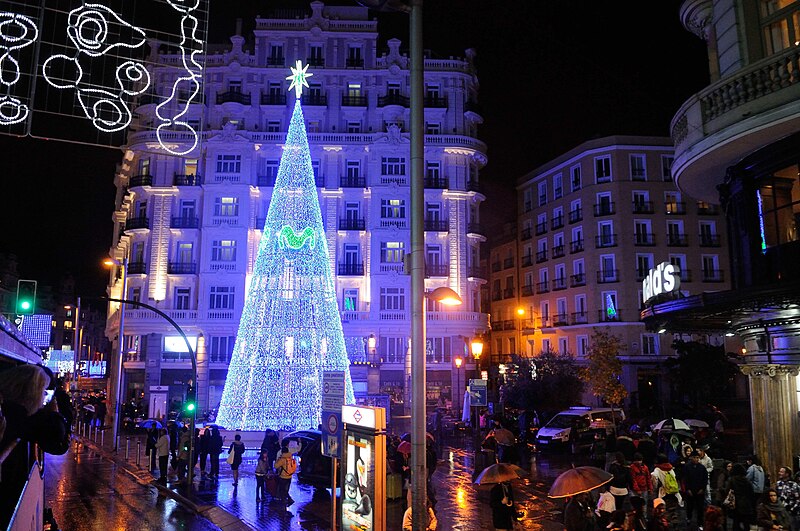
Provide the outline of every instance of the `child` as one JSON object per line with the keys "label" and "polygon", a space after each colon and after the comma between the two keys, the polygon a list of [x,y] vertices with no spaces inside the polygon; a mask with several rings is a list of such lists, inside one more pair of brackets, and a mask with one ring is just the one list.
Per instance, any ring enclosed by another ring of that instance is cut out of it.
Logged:
{"label": "child", "polygon": [[268,451],[262,451],[259,456],[255,470],[256,482],[256,502],[261,501],[262,497],[266,499],[266,491],[265,486],[266,476],[271,467]]}
{"label": "child", "polygon": [[642,498],[645,502],[646,507],[649,503],[650,495],[652,488],[652,480],[650,471],[646,464],[643,463],[643,455],[638,452],[633,455],[633,461],[630,466],[631,480],[633,494]]}

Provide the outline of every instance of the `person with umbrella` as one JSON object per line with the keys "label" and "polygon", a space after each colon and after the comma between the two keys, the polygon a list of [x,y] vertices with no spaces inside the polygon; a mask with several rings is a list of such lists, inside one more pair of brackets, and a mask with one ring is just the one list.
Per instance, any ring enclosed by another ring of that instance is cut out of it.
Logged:
{"label": "person with umbrella", "polygon": [[494,420],[494,427],[487,436],[487,439],[493,438],[497,444],[497,456],[498,462],[502,462],[509,463],[513,462],[513,449],[517,439],[511,431],[503,427],[499,420]]}
{"label": "person with umbrella", "polygon": [[571,497],[566,505],[564,515],[564,523],[567,531],[592,531],[595,526],[595,519],[589,501],[588,493],[583,492]]}
{"label": "person with umbrella", "polygon": [[513,524],[517,517],[517,513],[514,502],[514,495],[510,482],[504,481],[494,485],[490,492],[490,506],[492,510],[492,517],[493,525],[496,531],[512,531]]}
{"label": "person with umbrella", "polygon": [[394,469],[402,475],[402,498],[404,508],[408,503],[409,492],[410,486],[410,480],[411,476],[410,469],[409,458],[411,451],[411,445],[409,441],[402,440],[398,446],[395,456]]}

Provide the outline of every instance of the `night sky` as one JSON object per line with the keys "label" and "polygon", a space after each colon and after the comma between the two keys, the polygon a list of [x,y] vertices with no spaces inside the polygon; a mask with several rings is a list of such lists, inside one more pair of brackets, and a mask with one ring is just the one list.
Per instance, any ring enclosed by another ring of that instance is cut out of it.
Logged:
{"label": "night sky", "polygon": [[[681,27],[679,16],[680,0],[662,0],[644,5],[635,1],[561,0],[428,0],[424,8],[424,45],[436,57],[463,56],[466,48],[475,48],[484,121],[478,136],[488,144],[489,163],[480,178],[489,187],[482,213],[485,223],[499,222],[498,210],[511,214],[514,182],[523,174],[591,138],[617,134],[668,136],[670,119],[684,101],[709,83],[704,42]],[[79,294],[103,294],[107,276],[100,263],[110,247],[114,204],[113,172],[122,155],[119,150],[0,135],[0,174],[3,184],[0,194],[0,252],[17,254],[20,276],[55,285],[67,270],[76,277]],[[265,15],[273,8],[307,7],[309,1],[263,1],[215,0],[212,4],[209,29],[211,42],[225,42],[235,29],[235,18],[242,18],[245,36],[253,29],[255,14]],[[379,15],[380,44],[393,37],[400,38],[407,49],[407,16],[399,14]],[[354,5],[343,0],[328,4]]]}

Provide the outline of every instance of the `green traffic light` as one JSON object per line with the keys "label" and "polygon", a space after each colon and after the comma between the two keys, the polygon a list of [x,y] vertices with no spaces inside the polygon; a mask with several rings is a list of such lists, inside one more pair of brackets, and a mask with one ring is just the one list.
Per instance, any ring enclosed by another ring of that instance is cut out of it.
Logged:
{"label": "green traffic light", "polygon": [[23,310],[27,310],[31,308],[31,304],[30,301],[22,301],[20,304],[20,308]]}
{"label": "green traffic light", "polygon": [[186,405],[186,410],[191,412],[195,410],[195,405],[194,403],[190,403]]}

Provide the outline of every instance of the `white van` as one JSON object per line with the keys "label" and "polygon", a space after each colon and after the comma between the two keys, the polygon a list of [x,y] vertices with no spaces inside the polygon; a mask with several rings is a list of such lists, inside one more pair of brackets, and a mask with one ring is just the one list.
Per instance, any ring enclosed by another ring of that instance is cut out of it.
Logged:
{"label": "white van", "polygon": [[620,409],[602,408],[594,408],[586,406],[576,406],[560,412],[556,415],[543,427],[538,431],[536,439],[537,445],[540,449],[559,447],[569,444],[573,452],[577,452],[582,448],[591,447],[596,437],[603,436],[612,430],[615,422],[618,426],[625,418],[625,413]]}

